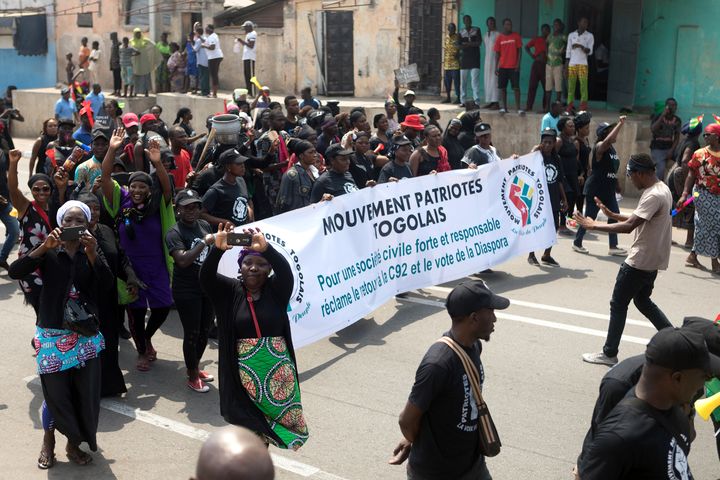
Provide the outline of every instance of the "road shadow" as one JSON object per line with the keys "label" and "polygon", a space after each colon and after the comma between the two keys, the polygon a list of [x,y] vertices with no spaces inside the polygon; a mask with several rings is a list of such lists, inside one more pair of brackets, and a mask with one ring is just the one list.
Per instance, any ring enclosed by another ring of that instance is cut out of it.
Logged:
{"label": "road shadow", "polygon": [[[62,435],[58,435],[55,451],[57,460],[53,468],[47,470],[47,478],[60,480],[73,479],[81,480],[86,479],[90,480],[101,479],[115,479],[119,478],[113,472],[111,466],[117,461],[104,457],[102,449],[98,447],[98,452],[90,452],[86,443],[81,444],[81,449],[89,453],[93,459],[90,464],[82,466],[75,464],[68,459],[65,453],[64,441],[61,440]],[[43,439],[39,437],[39,442]]]}

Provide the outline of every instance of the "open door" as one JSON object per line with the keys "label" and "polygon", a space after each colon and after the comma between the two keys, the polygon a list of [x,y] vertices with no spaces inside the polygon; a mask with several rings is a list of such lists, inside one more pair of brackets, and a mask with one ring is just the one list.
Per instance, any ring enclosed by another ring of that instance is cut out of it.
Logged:
{"label": "open door", "polygon": [[420,81],[414,89],[419,93],[435,95],[439,95],[442,81],[442,74],[443,54],[442,50],[443,40],[442,8],[443,4],[442,0],[413,0],[410,6],[409,64],[417,64]]}
{"label": "open door", "polygon": [[642,0],[614,0],[613,7],[609,73],[607,103],[618,106],[628,106],[633,104],[635,95],[636,70],[642,17]]}
{"label": "open door", "polygon": [[323,29],[325,33],[324,44],[324,56],[323,69],[326,85],[327,95],[345,95],[350,96],[354,95],[354,66],[353,11],[324,11],[323,16]]}

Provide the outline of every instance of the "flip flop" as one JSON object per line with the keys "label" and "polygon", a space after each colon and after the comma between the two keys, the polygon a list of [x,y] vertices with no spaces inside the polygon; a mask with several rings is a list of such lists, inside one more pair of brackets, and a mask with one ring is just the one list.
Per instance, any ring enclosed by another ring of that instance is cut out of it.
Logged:
{"label": "flip flop", "polygon": [[78,465],[83,466],[87,465],[92,462],[92,456],[82,450],[78,450],[78,452],[65,451],[69,460]]}
{"label": "flip flop", "polygon": [[52,468],[54,466],[56,459],[54,452],[50,457],[44,450],[42,450],[38,459],[37,464],[38,468],[45,470]]}

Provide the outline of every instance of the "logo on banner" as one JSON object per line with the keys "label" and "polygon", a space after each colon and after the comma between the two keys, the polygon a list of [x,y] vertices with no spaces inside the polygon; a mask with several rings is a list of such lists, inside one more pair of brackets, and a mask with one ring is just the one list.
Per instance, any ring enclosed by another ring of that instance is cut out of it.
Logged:
{"label": "logo on banner", "polygon": [[291,322],[296,323],[309,314],[311,305],[310,302],[305,302],[306,285],[299,256],[295,250],[287,245],[284,239],[273,234],[268,233],[264,233],[267,242],[273,246],[286,260],[290,266],[294,276],[293,289],[287,308],[288,316]]}
{"label": "logo on banner", "polygon": [[535,171],[523,164],[519,164],[511,169],[503,180],[501,191],[503,206],[506,213],[513,223],[527,232],[536,225],[541,218],[545,202],[545,191],[541,180]]}

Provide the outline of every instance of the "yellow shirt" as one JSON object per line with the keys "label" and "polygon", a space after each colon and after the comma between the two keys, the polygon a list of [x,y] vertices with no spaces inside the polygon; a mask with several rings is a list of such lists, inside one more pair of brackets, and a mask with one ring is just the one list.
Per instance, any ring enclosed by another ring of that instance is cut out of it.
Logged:
{"label": "yellow shirt", "polygon": [[459,58],[458,35],[455,34],[445,36],[444,47],[444,60],[443,64],[444,70],[459,70],[460,68]]}

